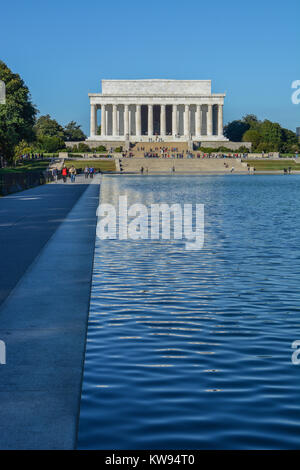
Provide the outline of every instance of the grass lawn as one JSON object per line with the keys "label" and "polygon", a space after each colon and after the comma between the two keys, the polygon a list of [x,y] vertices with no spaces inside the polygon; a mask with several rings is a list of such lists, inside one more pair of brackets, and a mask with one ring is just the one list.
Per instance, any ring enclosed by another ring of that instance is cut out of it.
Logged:
{"label": "grass lawn", "polygon": [[42,171],[46,170],[49,164],[49,161],[43,161],[45,160],[41,161],[29,161],[27,162],[25,161],[15,167],[10,167],[0,168],[0,174],[21,173],[27,172]]}
{"label": "grass lawn", "polygon": [[279,160],[277,161],[273,160],[267,161],[269,160],[250,160],[246,159],[241,161],[248,163],[251,167],[255,167],[257,171],[281,171],[285,168],[291,167],[293,169],[291,170],[296,170],[300,171],[300,163],[298,164],[297,164],[293,161],[289,160],[285,161]]}
{"label": "grass lawn", "polygon": [[75,160],[76,161],[72,160],[65,161],[65,164],[68,169],[72,166],[73,166],[78,169],[82,169],[82,170],[87,166],[95,168],[96,170],[100,170],[106,172],[112,172],[116,171],[115,162],[112,158],[107,161],[102,160],[98,161],[90,160],[79,161]]}

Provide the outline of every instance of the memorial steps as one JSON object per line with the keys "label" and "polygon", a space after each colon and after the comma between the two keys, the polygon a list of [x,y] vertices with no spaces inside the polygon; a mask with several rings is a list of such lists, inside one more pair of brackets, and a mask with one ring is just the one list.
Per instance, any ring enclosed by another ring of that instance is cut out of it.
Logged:
{"label": "memorial steps", "polygon": [[[131,145],[130,151],[137,157],[143,157],[146,152],[158,153],[160,155],[162,149],[167,149],[166,152],[170,154],[175,153],[175,154],[180,153],[184,153],[188,152],[188,146],[187,142],[138,142]],[[175,148],[177,150],[171,150]]]}
{"label": "memorial steps", "polygon": [[120,159],[121,169],[123,173],[141,173],[141,168],[143,168],[145,173],[173,173],[175,169],[175,173],[231,173],[232,168],[234,168],[234,173],[248,173],[247,166],[238,159],[232,158],[195,158],[191,159],[185,157],[181,159],[177,158],[145,158],[142,157],[138,158],[124,158]]}

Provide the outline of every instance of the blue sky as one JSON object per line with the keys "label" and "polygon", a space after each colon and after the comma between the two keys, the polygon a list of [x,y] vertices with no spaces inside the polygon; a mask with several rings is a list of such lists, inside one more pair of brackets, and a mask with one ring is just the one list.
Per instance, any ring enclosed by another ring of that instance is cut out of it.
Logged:
{"label": "blue sky", "polygon": [[88,92],[100,92],[100,79],[170,78],[175,79],[212,79],[213,92],[226,92],[224,111],[224,122],[237,119],[248,113],[256,114],[260,119],[272,119],[293,130],[300,125],[300,105],[293,105],[291,101],[291,82],[300,79],[300,1],[256,0],[249,2],[236,1],[168,0],[137,1],[55,0],[42,2],[35,0],[14,0],[1,5],[0,58],[15,72],[20,74],[30,89],[33,99],[41,114],[49,114],[63,124],[73,120],[81,124],[86,133],[89,128],[89,109]]}

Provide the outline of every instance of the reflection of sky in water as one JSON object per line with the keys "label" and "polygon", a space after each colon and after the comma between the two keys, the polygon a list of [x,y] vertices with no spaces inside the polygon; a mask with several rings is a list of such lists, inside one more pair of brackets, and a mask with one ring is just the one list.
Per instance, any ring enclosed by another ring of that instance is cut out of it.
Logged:
{"label": "reflection of sky in water", "polygon": [[291,364],[291,341],[300,339],[299,249],[299,178],[275,176],[126,176],[118,177],[104,177],[101,190],[101,202],[117,203],[119,195],[127,195],[129,205],[137,202],[149,205],[153,203],[205,203],[205,244],[201,251],[186,251],[182,240],[97,240],[96,248],[79,436],[79,448],[129,448],[282,448],[297,447],[300,422],[300,410],[298,402],[299,369]]}

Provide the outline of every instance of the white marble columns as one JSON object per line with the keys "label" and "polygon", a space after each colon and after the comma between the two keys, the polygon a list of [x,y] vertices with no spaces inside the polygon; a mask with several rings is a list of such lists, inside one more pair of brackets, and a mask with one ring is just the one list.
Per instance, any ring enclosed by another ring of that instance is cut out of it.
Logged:
{"label": "white marble columns", "polygon": [[106,136],[106,107],[103,103],[103,105],[101,105],[101,136],[104,137]]}
{"label": "white marble columns", "polygon": [[202,123],[201,120],[201,105],[198,104],[196,107],[195,122],[195,132],[196,136],[200,136],[201,134]]}
{"label": "white marble columns", "polygon": [[117,136],[118,135],[117,122],[117,105],[115,104],[113,104],[113,108],[112,113],[113,113],[112,118],[112,131],[113,135]]}
{"label": "white marble columns", "polygon": [[184,112],[184,135],[187,139],[189,137],[190,131],[190,109],[189,105],[185,105]]}
{"label": "white marble columns", "polygon": [[92,138],[97,135],[97,110],[101,105],[101,138],[107,137],[119,139],[120,137],[127,138],[131,136],[142,137],[143,134],[151,138],[154,134],[154,129],[160,128],[158,136],[163,137],[186,138],[184,139],[207,137],[213,137],[217,139],[223,138],[223,104],[203,103],[193,104],[172,104],[169,106],[165,103],[158,105],[159,111],[155,107],[155,118],[156,122],[154,124],[154,115],[153,104],[147,104],[143,106],[140,104],[119,104],[115,103],[109,104],[91,104],[90,111],[90,133]]}
{"label": "white marble columns", "polygon": [[95,136],[97,132],[97,105],[93,104],[92,104],[90,110],[90,130],[91,136]]}
{"label": "white marble columns", "polygon": [[224,105],[220,104],[218,106],[218,136],[223,136],[223,106]]}
{"label": "white marble columns", "polygon": [[208,104],[207,119],[207,136],[212,136],[213,132],[213,111],[212,104]]}
{"label": "white marble columns", "polygon": [[165,136],[166,132],[166,105],[162,104],[164,105],[161,105],[160,114],[160,134],[161,136]]}
{"label": "white marble columns", "polygon": [[153,105],[148,105],[148,136],[152,136],[153,134]]}
{"label": "white marble columns", "polygon": [[176,137],[178,133],[178,128],[177,111],[177,105],[173,105],[172,108],[172,133],[173,137]]}
{"label": "white marble columns", "polygon": [[124,134],[126,138],[128,134],[129,136],[129,105],[125,104],[124,109]]}
{"label": "white marble columns", "polygon": [[142,133],[141,126],[141,105],[139,104],[137,105],[136,106],[136,136],[140,137]]}

